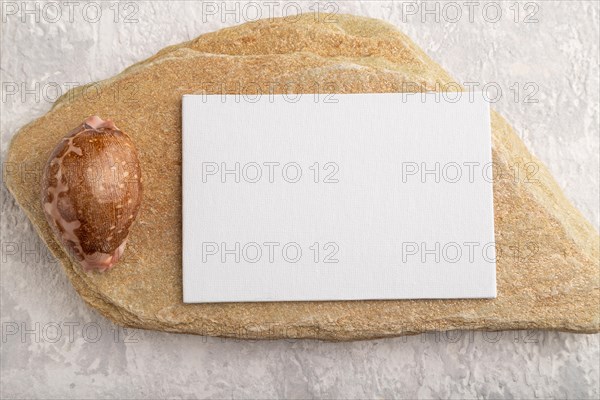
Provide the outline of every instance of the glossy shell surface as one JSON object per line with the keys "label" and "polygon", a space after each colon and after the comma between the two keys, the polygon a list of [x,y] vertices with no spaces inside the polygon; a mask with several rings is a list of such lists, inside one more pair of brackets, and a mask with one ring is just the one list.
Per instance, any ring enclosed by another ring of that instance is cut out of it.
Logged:
{"label": "glossy shell surface", "polygon": [[63,138],[53,151],[45,167],[42,182],[42,206],[47,219],[57,237],[72,257],[78,261],[85,270],[93,270],[104,271],[113,267],[123,255],[131,226],[138,214],[142,198],[142,179],[141,170],[135,145],[129,136],[118,129],[112,121],[93,116],[88,118]]}

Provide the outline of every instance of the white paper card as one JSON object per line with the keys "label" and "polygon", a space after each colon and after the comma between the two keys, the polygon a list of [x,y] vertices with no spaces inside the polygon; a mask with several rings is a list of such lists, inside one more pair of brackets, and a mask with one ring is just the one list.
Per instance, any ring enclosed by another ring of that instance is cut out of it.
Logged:
{"label": "white paper card", "polygon": [[183,294],[185,303],[279,301],[442,298],[490,298],[496,296],[491,155],[490,107],[481,95],[465,93],[458,94],[377,94],[261,96],[184,95],[183,99]]}

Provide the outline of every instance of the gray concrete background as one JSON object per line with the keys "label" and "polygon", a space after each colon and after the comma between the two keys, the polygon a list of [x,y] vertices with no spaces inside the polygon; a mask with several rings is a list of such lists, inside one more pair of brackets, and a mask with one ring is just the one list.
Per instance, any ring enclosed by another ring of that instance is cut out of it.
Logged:
{"label": "gray concrete background", "polygon": [[[300,340],[249,342],[117,328],[83,303],[10,195],[2,185],[1,348],[1,398],[350,398],[599,398],[599,336],[548,332],[456,332],[349,343],[334,343]],[[162,48],[226,26],[254,19],[258,9],[263,17],[313,10],[344,12],[385,19],[408,34],[460,82],[477,82],[491,90],[500,86],[502,94],[494,106],[515,127],[531,151],[548,166],[567,195],[597,228],[599,224],[599,5],[595,1],[493,2],[456,3],[367,1],[333,2],[294,1],[281,4],[250,2],[226,2],[229,10],[238,10],[239,16],[225,13],[224,3],[187,1],[93,2],[59,3],[4,1],[2,5],[1,72],[2,87],[1,140],[3,157],[12,135],[23,125],[47,112],[58,90],[107,78]]]}

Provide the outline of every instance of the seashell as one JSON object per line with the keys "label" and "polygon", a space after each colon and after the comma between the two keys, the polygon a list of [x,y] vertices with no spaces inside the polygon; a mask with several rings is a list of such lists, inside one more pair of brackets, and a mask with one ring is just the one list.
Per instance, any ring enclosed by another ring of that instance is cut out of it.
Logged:
{"label": "seashell", "polygon": [[97,116],[91,116],[84,120],[82,124],[68,133],[54,149],[44,169],[41,196],[44,213],[55,235],[67,250],[86,271],[95,270],[102,272],[113,267],[123,255],[130,229],[137,216],[142,200],[142,176],[136,148],[130,137],[116,127],[111,120],[103,120]]}

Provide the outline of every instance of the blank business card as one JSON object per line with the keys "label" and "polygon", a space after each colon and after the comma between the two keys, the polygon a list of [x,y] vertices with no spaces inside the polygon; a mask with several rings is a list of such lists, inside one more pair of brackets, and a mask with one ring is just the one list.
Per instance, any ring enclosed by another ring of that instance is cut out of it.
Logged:
{"label": "blank business card", "polygon": [[495,298],[496,294],[491,137],[489,105],[479,93],[438,94],[359,94],[238,96],[234,95],[184,95],[183,100],[183,295],[185,303],[389,299]]}

